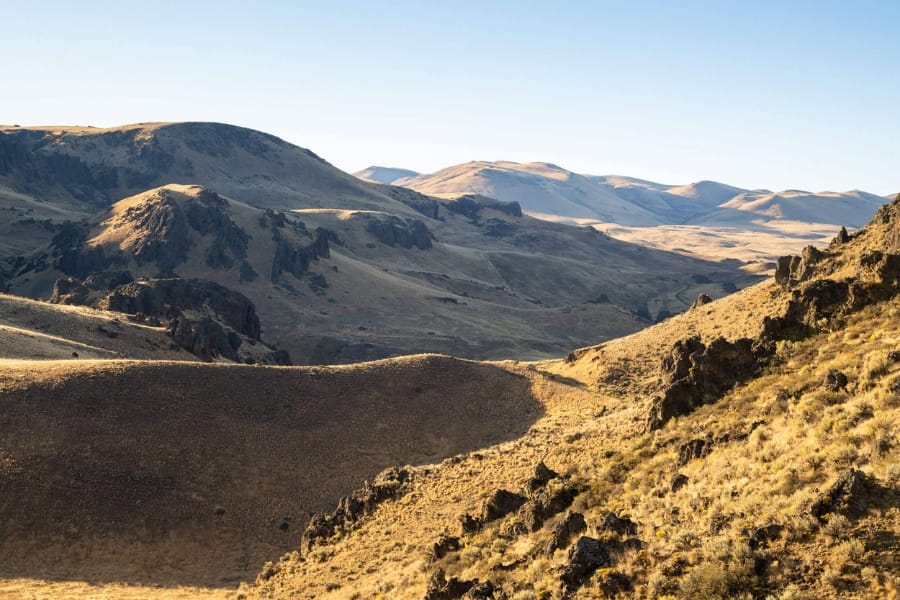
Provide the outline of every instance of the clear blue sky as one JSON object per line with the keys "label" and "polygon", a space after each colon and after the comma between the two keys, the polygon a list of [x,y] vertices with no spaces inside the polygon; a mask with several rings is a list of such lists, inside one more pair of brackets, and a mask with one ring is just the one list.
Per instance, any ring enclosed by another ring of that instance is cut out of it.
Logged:
{"label": "clear blue sky", "polygon": [[900,191],[900,1],[755,1],[565,2],[434,0],[252,2],[0,1],[1,122],[27,124],[88,124],[99,126],[158,120],[203,120],[228,122],[266,131],[313,150],[348,172],[376,163],[427,172],[469,160],[549,161],[583,173],[630,175],[674,184],[710,178],[746,187],[863,190],[884,194]]}

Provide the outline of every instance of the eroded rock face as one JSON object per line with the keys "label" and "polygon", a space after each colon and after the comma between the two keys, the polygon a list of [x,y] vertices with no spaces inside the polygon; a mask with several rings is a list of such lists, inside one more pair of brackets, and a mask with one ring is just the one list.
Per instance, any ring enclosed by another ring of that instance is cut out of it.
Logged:
{"label": "eroded rock face", "polygon": [[335,233],[325,228],[317,228],[312,242],[307,245],[298,245],[282,235],[278,228],[273,227],[272,231],[273,239],[276,243],[275,252],[273,257],[270,277],[274,281],[283,273],[289,273],[296,277],[300,277],[309,270],[310,263],[321,258],[328,258],[330,254],[329,242],[338,240]]}
{"label": "eroded rock face", "polygon": [[433,235],[422,221],[410,218],[402,219],[398,217],[389,215],[367,215],[366,231],[372,235],[381,242],[392,247],[397,246],[407,249],[415,247],[421,250],[426,250],[432,247]]}
{"label": "eroded rock face", "polygon": [[813,275],[815,266],[824,257],[824,253],[812,246],[808,246],[803,249],[801,256],[784,256],[777,259],[775,277],[775,282],[784,287],[791,287],[803,281],[807,280]]}
{"label": "eroded rock face", "polygon": [[367,481],[365,486],[339,501],[336,509],[330,513],[318,513],[312,516],[301,538],[300,549],[303,554],[308,553],[313,547],[340,532],[353,527],[359,520],[373,512],[382,502],[399,497],[403,493],[411,475],[408,470],[392,467],[378,474],[370,485]]}
{"label": "eroded rock face", "polygon": [[254,340],[260,340],[260,323],[253,303],[243,294],[206,280],[171,278],[136,281],[117,287],[98,303],[99,308],[132,314],[154,315],[163,318],[170,318],[174,314],[189,310],[202,311],[210,309],[227,325]]}
{"label": "eroded rock face", "polygon": [[654,400],[649,421],[649,429],[657,429],[674,416],[687,414],[702,404],[715,401],[737,383],[746,379],[756,372],[760,363],[754,352],[753,340],[743,338],[732,342],[720,337],[713,340],[707,347],[697,335],[676,343],[668,356],[662,360],[661,374],[666,386],[663,395]]}

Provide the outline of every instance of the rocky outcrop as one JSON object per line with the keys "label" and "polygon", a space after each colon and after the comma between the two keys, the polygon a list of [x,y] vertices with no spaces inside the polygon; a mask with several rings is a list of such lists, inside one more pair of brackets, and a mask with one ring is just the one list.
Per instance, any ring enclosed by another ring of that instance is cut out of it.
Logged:
{"label": "rocky outcrop", "polygon": [[307,245],[299,245],[291,241],[276,228],[272,227],[272,235],[276,245],[272,263],[270,278],[274,281],[283,273],[289,273],[295,277],[300,277],[309,270],[310,263],[319,259],[330,257],[330,250],[329,241],[337,241],[337,234],[325,228],[317,228],[311,243]]}
{"label": "rocky outcrop", "polygon": [[394,186],[381,186],[379,189],[386,192],[388,196],[412,208],[426,217],[432,219],[439,219],[439,204],[437,200],[431,197],[407,188]]}
{"label": "rocky outcrop", "polygon": [[52,238],[50,248],[51,264],[64,274],[82,279],[94,272],[102,271],[113,265],[126,263],[125,257],[108,256],[102,247],[88,247],[86,243],[89,227],[87,223],[75,223],[66,221],[62,224]]}
{"label": "rocky outcrop", "polygon": [[433,235],[421,220],[409,218],[402,219],[391,215],[366,215],[366,231],[384,244],[394,247],[398,246],[407,249],[415,247],[421,250],[426,250],[432,247]]}
{"label": "rocky outcrop", "polygon": [[665,385],[663,395],[654,399],[648,424],[651,430],[660,428],[667,421],[675,416],[687,414],[702,404],[715,401],[736,384],[754,374],[759,366],[759,359],[755,353],[753,340],[743,338],[733,342],[719,337],[706,346],[697,335],[676,343],[668,356],[662,360],[661,375]]}
{"label": "rocky outcrop", "polygon": [[163,318],[170,318],[186,311],[211,312],[225,324],[253,340],[260,340],[260,323],[253,304],[247,297],[240,293],[210,281],[191,279],[172,278],[141,280],[118,286],[97,304],[99,308],[132,314],[154,315]]}
{"label": "rocky outcrop", "polygon": [[505,202],[482,196],[469,194],[461,196],[452,200],[444,201],[443,204],[450,212],[462,215],[473,221],[477,221],[479,219],[482,209],[489,208],[514,217],[522,217],[522,212],[521,205],[517,202]]}
{"label": "rocky outcrop", "polygon": [[607,512],[597,528],[598,533],[612,533],[618,535],[637,535],[637,524],[633,522],[630,518],[617,515],[612,512]]}
{"label": "rocky outcrop", "polygon": [[523,491],[526,500],[517,510],[514,518],[502,528],[501,534],[507,537],[513,537],[529,532],[535,532],[550,518],[566,510],[571,506],[579,492],[578,488],[568,481],[564,479],[541,462],[536,467],[534,476],[525,485]]}
{"label": "rocky outcrop", "polygon": [[870,492],[870,486],[866,476],[863,472],[855,469],[848,469],[841,472],[832,486],[814,502],[810,509],[811,515],[822,521],[826,521],[829,515],[838,514],[847,514],[858,516],[866,511]]}
{"label": "rocky outcrop", "polygon": [[82,305],[86,304],[89,296],[90,290],[75,277],[56,279],[49,301],[54,304],[73,305]]}
{"label": "rocky outcrop", "polygon": [[312,516],[301,538],[300,547],[301,553],[306,554],[316,545],[339,533],[352,529],[360,519],[374,512],[378,505],[390,499],[398,498],[402,494],[411,475],[408,470],[392,467],[378,474],[370,485],[367,481],[364,487],[339,501],[336,509],[330,513],[317,513]]}
{"label": "rocky outcrop", "polygon": [[447,579],[443,569],[438,569],[432,576],[429,581],[424,600],[491,600],[495,598],[493,584],[489,581],[481,582],[477,579],[471,580],[464,580],[454,577]]}
{"label": "rocky outcrop", "polygon": [[551,538],[545,549],[546,555],[552,555],[557,549],[561,549],[567,547],[573,537],[585,531],[587,526],[583,514],[576,512],[570,512],[565,515],[553,528],[551,532]]}
{"label": "rocky outcrop", "polygon": [[461,546],[459,537],[443,534],[433,546],[432,550],[429,557],[430,561],[434,562],[443,558],[452,552],[458,551]]}
{"label": "rocky outcrop", "polygon": [[461,521],[462,528],[464,533],[472,533],[480,530],[487,524],[502,518],[519,510],[526,502],[527,498],[519,494],[502,489],[497,489],[483,503],[478,516],[472,516],[467,513],[462,516]]}
{"label": "rocky outcrop", "polygon": [[820,262],[824,255],[823,252],[812,246],[808,246],[803,249],[801,256],[784,256],[777,259],[775,277],[775,282],[786,288],[791,287],[810,278],[814,272],[815,265]]}
{"label": "rocky outcrop", "polygon": [[208,317],[204,317],[194,321],[181,317],[176,317],[170,321],[168,333],[178,345],[204,360],[209,360],[221,356],[234,361],[238,360],[237,350],[241,347],[242,339],[233,332],[228,332],[214,320]]}
{"label": "rocky outcrop", "polygon": [[583,585],[591,575],[601,567],[607,567],[612,564],[608,550],[599,540],[583,535],[570,549],[568,559],[560,578],[567,592],[571,593]]}

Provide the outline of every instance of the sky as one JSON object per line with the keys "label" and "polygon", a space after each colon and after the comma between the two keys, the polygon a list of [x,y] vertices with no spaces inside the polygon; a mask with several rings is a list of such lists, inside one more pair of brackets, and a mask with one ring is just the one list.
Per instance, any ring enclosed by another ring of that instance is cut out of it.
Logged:
{"label": "sky", "polygon": [[430,172],[470,160],[546,161],[584,174],[621,174],[672,184],[711,179],[749,188],[828,190],[861,189],[879,194],[900,193],[900,1],[882,1],[583,1],[556,2],[443,0],[243,2],[23,1],[0,0],[0,82],[0,123],[28,125],[63,124],[109,126],[148,121],[218,121],[259,129],[311,150],[350,173],[373,164]]}

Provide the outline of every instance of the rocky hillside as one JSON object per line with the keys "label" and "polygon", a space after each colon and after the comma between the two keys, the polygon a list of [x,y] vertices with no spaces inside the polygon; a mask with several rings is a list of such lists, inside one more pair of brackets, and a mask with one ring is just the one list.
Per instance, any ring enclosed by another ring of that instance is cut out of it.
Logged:
{"label": "rocky hillside", "polygon": [[407,189],[364,182],[337,170],[312,153],[262,133],[215,123],[139,124],[107,130],[87,128],[0,128],[0,204],[0,226],[10,233],[0,264],[0,283],[13,294],[140,315],[170,329],[177,344],[207,358],[259,362],[263,354],[245,352],[261,339],[284,351],[299,365],[350,362],[425,351],[475,358],[539,358],[561,354],[573,347],[626,334],[685,309],[701,292],[717,298],[757,280],[736,261],[706,261],[623,243],[591,229],[550,223],[523,215],[519,205],[474,195],[443,201]]}
{"label": "rocky hillside", "polygon": [[699,301],[691,310],[632,336],[575,351],[563,360],[531,364],[533,394],[543,401],[546,413],[521,437],[429,466],[408,466],[396,471],[388,488],[376,483],[339,502],[335,510],[312,517],[295,551],[265,565],[254,585],[241,592],[249,597],[348,598],[717,598],[896,598],[900,551],[900,353],[897,334],[900,319],[900,197],[857,234],[840,233],[828,248],[781,259],[775,278],[716,302]]}

